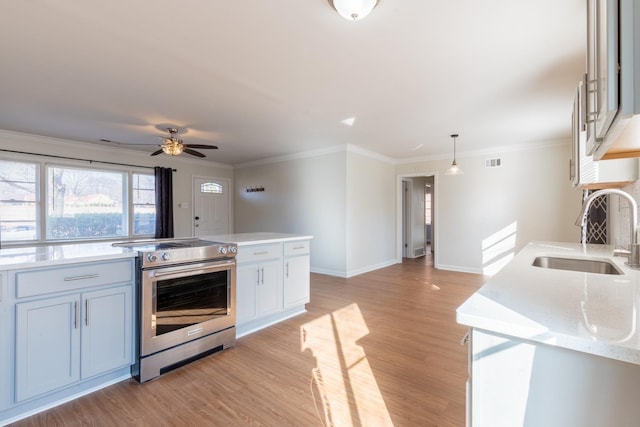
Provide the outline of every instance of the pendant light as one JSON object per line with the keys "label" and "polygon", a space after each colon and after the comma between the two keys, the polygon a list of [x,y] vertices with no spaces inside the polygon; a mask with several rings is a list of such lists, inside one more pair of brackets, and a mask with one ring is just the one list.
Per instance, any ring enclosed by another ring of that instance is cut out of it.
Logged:
{"label": "pendant light", "polygon": [[450,135],[453,139],[454,148],[453,153],[453,160],[451,166],[445,173],[445,175],[462,175],[463,173],[462,169],[457,165],[456,158],[456,138],[460,135],[456,134],[451,134],[453,135]]}
{"label": "pendant light", "polygon": [[367,16],[374,8],[377,4],[379,0],[329,0],[337,12],[346,19],[356,21],[354,20],[359,20]]}

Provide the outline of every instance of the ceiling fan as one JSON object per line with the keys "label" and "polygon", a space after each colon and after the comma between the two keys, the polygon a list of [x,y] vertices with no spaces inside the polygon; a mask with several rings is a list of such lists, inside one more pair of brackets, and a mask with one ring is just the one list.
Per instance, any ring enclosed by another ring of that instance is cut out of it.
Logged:
{"label": "ceiling fan", "polygon": [[171,127],[166,129],[170,136],[168,137],[162,137],[163,142],[159,149],[151,154],[152,157],[163,153],[175,156],[184,153],[190,154],[194,156],[203,158],[207,156],[193,149],[195,148],[200,149],[218,149],[218,147],[213,145],[193,144],[185,144],[182,139],[175,137],[179,130]]}
{"label": "ceiling fan", "polygon": [[[161,148],[150,155],[155,156],[164,153],[174,156],[182,154],[183,152],[201,158],[207,157],[205,155],[193,149],[218,149],[218,147],[213,145],[193,144],[185,144],[182,139],[176,137],[179,131],[178,128],[170,127],[166,129],[169,134],[168,137],[159,136],[162,140],[162,144],[158,146]],[[147,146],[151,144],[137,144],[123,143],[104,138],[99,141],[107,143],[114,143],[120,145],[138,145]]]}

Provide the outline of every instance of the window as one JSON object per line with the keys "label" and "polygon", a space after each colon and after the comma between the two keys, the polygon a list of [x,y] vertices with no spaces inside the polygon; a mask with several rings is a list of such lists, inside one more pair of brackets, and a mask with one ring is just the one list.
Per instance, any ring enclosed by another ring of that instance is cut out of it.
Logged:
{"label": "window", "polygon": [[29,241],[38,239],[37,219],[39,209],[38,164],[31,163],[0,160],[0,237],[2,241]]}
{"label": "window", "polygon": [[155,180],[154,175],[124,170],[108,170],[56,165],[44,165],[43,163],[4,159],[0,163],[0,240],[4,243],[82,239],[93,240],[147,236],[153,235],[155,231]]}
{"label": "window", "polygon": [[202,183],[200,187],[200,192],[203,193],[214,193],[221,194],[223,191],[223,186],[220,184],[213,182],[205,182],[207,183]]}
{"label": "window", "polygon": [[432,197],[430,189],[427,186],[425,193],[425,223],[426,225],[430,225],[432,220],[432,208],[431,210],[432,204],[431,197]]}
{"label": "window", "polygon": [[47,239],[73,239],[114,237],[127,236],[128,232],[124,191],[126,179],[125,173],[119,172],[79,169],[65,167],[49,166],[47,170],[47,202],[46,233]]}
{"label": "window", "polygon": [[155,179],[153,175],[147,175],[135,173],[132,176],[133,181],[132,192],[133,216],[133,235],[147,235],[155,233],[156,208],[155,203]]}

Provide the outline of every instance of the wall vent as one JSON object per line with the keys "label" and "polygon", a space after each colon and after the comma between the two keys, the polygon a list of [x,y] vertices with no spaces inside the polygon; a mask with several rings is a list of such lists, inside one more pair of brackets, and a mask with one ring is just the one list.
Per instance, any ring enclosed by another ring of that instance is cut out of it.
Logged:
{"label": "wall vent", "polygon": [[414,257],[417,257],[425,255],[425,253],[424,248],[417,248],[419,249],[414,249]]}
{"label": "wall vent", "polygon": [[495,158],[487,159],[485,161],[485,168],[492,168],[501,167],[502,162],[500,157]]}

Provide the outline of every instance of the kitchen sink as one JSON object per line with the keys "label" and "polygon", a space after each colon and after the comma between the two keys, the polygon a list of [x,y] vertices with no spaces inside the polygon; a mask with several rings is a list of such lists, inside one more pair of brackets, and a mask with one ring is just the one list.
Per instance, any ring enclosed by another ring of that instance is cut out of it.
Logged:
{"label": "kitchen sink", "polygon": [[625,274],[615,265],[607,260],[599,259],[577,258],[568,258],[549,256],[539,256],[534,259],[532,265],[538,267],[552,269],[556,269],[590,273],[617,275]]}

